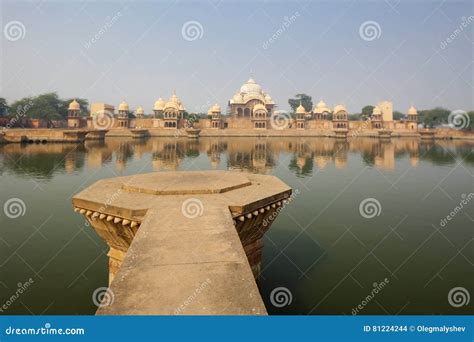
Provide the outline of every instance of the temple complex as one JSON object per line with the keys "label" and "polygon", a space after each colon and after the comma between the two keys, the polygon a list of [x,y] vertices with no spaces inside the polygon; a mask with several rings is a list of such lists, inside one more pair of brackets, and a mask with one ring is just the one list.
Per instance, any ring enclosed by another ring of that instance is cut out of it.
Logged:
{"label": "temple complex", "polygon": [[[347,120],[349,114],[344,104],[337,104],[332,108],[321,99],[309,112],[300,104],[293,114],[285,114],[284,118],[286,122],[284,127],[275,127],[274,123],[282,113],[276,111],[276,105],[269,93],[265,91],[253,78],[249,78],[230,99],[227,104],[227,110],[223,113],[220,105],[216,103],[209,108],[207,118],[200,118],[198,122],[192,124],[197,128],[204,130],[202,134],[218,135],[227,132],[249,132],[254,131],[256,136],[263,131],[279,130],[279,134],[289,133],[293,130],[316,136],[340,136],[345,137],[349,131],[364,131],[357,133],[376,136],[378,130],[411,134],[416,133],[418,127],[416,110],[412,105],[408,110],[406,120],[393,120],[393,104],[389,101],[382,101],[375,105],[368,122]],[[168,100],[160,98],[154,102],[152,115],[146,115],[142,106],[137,107],[133,116],[126,101],[122,101],[119,105],[117,114],[113,106],[102,103],[91,103],[91,118],[84,118],[80,117],[79,103],[75,100],[70,104],[68,120],[68,128],[75,128],[85,127],[95,129],[93,117],[104,113],[113,119],[109,128],[114,129],[131,129],[136,128],[149,129],[149,135],[161,135],[158,130],[176,130],[185,128],[189,126],[187,115],[183,102],[174,91]],[[127,133],[111,132],[110,135],[119,135]]]}
{"label": "temple complex", "polygon": [[[76,100],[71,101],[68,108],[67,129],[86,130],[88,139],[102,139],[106,136],[141,138],[148,136],[187,136],[188,138],[226,136],[240,136],[247,137],[256,136],[281,137],[286,136],[331,137],[345,139],[349,137],[377,137],[381,139],[390,139],[394,137],[420,137],[424,139],[474,139],[473,135],[468,132],[447,127],[441,127],[429,129],[419,129],[418,111],[413,105],[408,108],[405,119],[393,120],[393,104],[389,101],[378,102],[373,108],[371,115],[365,120],[349,120],[349,113],[344,104],[336,104],[333,108],[321,99],[308,111],[300,101],[293,113],[277,110],[277,106],[270,95],[251,77],[229,100],[224,110],[218,102],[211,106],[205,116],[187,113],[183,102],[174,90],[167,100],[160,97],[154,102],[152,112],[147,114],[141,105],[133,111],[124,99],[117,107],[104,103],[91,103],[89,116],[81,116],[81,104]],[[40,132],[8,130],[2,138],[2,142],[39,141],[61,141],[56,135],[48,138],[46,130]],[[84,136],[71,139],[82,141]],[[70,141],[69,137],[63,141]]]}

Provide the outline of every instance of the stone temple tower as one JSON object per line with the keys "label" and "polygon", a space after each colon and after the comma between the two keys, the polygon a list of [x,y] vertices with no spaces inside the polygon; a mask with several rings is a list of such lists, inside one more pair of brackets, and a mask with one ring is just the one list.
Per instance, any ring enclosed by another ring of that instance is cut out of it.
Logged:
{"label": "stone temple tower", "polygon": [[68,111],[68,121],[67,119],[68,124],[68,128],[79,128],[80,126],[80,105],[75,99],[69,104]]}

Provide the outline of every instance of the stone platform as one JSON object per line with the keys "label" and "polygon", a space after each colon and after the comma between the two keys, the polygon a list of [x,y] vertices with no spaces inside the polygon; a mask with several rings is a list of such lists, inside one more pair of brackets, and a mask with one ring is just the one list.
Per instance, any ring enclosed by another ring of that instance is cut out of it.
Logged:
{"label": "stone platform", "polygon": [[170,315],[174,314],[205,315],[254,315],[267,314],[255,281],[259,278],[262,247],[262,237],[291,195],[291,189],[276,177],[228,171],[204,171],[200,172],[164,172],[121,177],[99,181],[75,196],[72,201],[76,212],[83,214],[97,233],[109,246],[109,278],[114,299],[113,305],[100,307],[96,314],[128,315]]}

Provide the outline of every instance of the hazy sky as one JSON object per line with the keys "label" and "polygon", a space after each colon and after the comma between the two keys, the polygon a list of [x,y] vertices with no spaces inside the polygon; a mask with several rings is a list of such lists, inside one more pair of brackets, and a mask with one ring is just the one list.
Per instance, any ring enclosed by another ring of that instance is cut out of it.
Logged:
{"label": "hazy sky", "polygon": [[[473,60],[474,14],[472,1],[264,1],[103,1],[7,1],[1,0],[2,33],[1,46],[1,96],[10,101],[44,92],[55,91],[62,97],[83,97],[92,102],[104,102],[116,105],[124,98],[133,109],[142,104],[148,114],[158,96],[169,98],[174,88],[189,112],[205,111],[216,101],[223,107],[251,74],[273,98],[281,110],[289,109],[288,98],[300,92],[312,95],[314,104],[322,97],[330,107],[343,102],[351,112],[357,112],[364,105],[392,99],[395,109],[405,112],[412,103],[420,109],[442,106],[452,109],[473,110]],[[364,22],[368,31],[359,30]],[[183,30],[183,26],[191,26],[189,31]]]}

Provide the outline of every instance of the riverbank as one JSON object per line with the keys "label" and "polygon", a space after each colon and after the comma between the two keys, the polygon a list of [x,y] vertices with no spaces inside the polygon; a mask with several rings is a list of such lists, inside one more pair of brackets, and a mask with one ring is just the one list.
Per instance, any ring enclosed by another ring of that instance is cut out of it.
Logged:
{"label": "riverbank", "polygon": [[[155,137],[186,137],[187,133],[185,129],[137,128],[132,129],[111,129],[107,132],[95,130],[49,129],[9,129],[4,131],[0,136],[0,143],[45,143],[68,142],[78,143],[82,142],[89,136],[98,132],[103,132],[105,137],[132,137],[136,138]],[[291,137],[314,138],[312,137],[328,138],[336,138],[341,139],[340,135],[336,136],[336,132],[331,130],[300,130],[294,129],[272,130],[242,129],[202,129],[199,136],[202,137],[246,137],[269,138]],[[443,128],[429,130],[424,132],[433,132],[431,138],[438,140],[470,140],[474,141],[474,132]],[[380,130],[348,130],[346,138],[387,138],[387,136],[380,137]],[[400,130],[389,131],[389,138],[421,138],[420,131]],[[136,132],[140,132],[139,136]]]}

